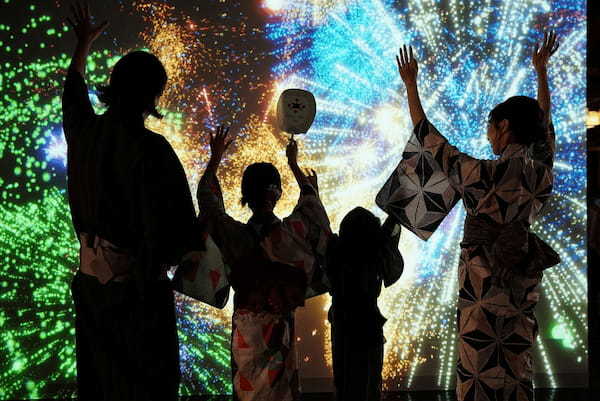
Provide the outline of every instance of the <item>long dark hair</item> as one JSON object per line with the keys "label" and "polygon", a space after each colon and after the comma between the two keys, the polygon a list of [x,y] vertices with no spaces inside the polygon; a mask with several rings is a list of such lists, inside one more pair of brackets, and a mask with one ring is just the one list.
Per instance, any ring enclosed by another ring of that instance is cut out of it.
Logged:
{"label": "long dark hair", "polygon": [[500,122],[505,119],[508,121],[510,129],[517,143],[529,146],[533,143],[543,140],[547,134],[543,124],[544,113],[535,99],[525,96],[514,96],[499,104],[489,113],[489,122],[493,124],[497,127]]}
{"label": "long dark hair", "polygon": [[143,51],[133,51],[121,58],[113,68],[108,86],[100,86],[98,89],[100,101],[110,108],[117,108],[127,113],[138,114],[148,113],[157,118],[162,118],[155,105],[156,98],[162,94],[167,81],[167,74],[163,65],[157,57],[150,53]]}

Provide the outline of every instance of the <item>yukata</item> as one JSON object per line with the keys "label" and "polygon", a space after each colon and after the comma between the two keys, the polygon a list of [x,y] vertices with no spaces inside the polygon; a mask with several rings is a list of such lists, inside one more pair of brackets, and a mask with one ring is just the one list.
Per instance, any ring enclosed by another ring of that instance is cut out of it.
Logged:
{"label": "yukata", "polygon": [[71,286],[75,309],[77,386],[79,399],[95,401],[176,400],[180,381],[179,356],[173,293],[165,272],[168,266],[176,264],[186,255],[203,249],[203,244],[197,240],[201,235],[185,173],[175,153],[164,137],[145,129],[141,115],[135,118],[111,108],[101,116],[94,113],[83,76],[75,70],[69,68],[62,98],[64,132],[68,148],[68,195],[74,230],[80,241],[80,265]]}
{"label": "yukata", "polygon": [[234,400],[247,401],[294,401],[300,398],[293,309],[282,313],[271,310],[267,300],[272,291],[299,293],[302,301],[306,298],[324,293],[327,289],[326,277],[320,267],[324,259],[328,239],[331,234],[328,217],[315,190],[308,184],[304,185],[297,205],[291,215],[281,220],[272,215],[271,219],[260,221],[254,217],[245,224],[235,220],[226,213],[220,187],[216,176],[203,176],[198,187],[198,200],[200,215],[212,240],[219,247],[224,263],[230,271],[229,281],[234,291],[234,313],[232,319],[231,356]]}
{"label": "yukata", "polygon": [[549,132],[547,141],[529,147],[519,144],[508,144],[498,160],[478,160],[458,151],[426,120],[422,120],[416,127],[405,149],[401,163],[378,196],[378,204],[423,239],[427,239],[458,200],[462,199],[467,214],[459,264],[459,294],[457,320],[459,335],[459,354],[457,370],[457,396],[459,401],[529,401],[533,399],[531,350],[538,332],[534,310],[539,298],[539,287],[543,270],[559,262],[558,254],[528,229],[551,194],[553,183],[552,169],[554,146],[554,134]]}
{"label": "yukata", "polygon": [[384,225],[385,240],[380,249],[366,259],[358,261],[345,260],[339,237],[335,234],[329,242],[327,256],[327,274],[331,287],[332,305],[327,316],[331,324],[332,358],[336,400],[341,401],[353,399],[365,401],[379,401],[381,397],[382,373],[385,341],[383,330],[386,319],[381,313],[377,304],[377,300],[381,292],[382,282],[387,287],[395,283],[401,276],[403,269],[403,260],[398,248],[400,233],[399,226],[393,223],[394,219],[389,216]]}

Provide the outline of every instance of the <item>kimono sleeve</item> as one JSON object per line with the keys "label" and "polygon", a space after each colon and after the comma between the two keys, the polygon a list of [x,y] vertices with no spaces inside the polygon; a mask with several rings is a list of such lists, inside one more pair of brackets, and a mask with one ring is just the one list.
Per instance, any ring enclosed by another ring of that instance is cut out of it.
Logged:
{"label": "kimono sleeve", "polygon": [[84,127],[87,122],[95,116],[88,94],[88,89],[82,75],[74,69],[69,68],[66,78],[62,98],[63,129],[68,143],[72,137],[79,134],[80,130]]}
{"label": "kimono sleeve", "polygon": [[140,165],[140,196],[139,203],[143,233],[143,242],[148,266],[165,265],[176,265],[180,263],[184,255],[205,250],[200,226],[197,219],[184,169],[169,143],[162,136],[155,134],[150,134],[145,143],[143,156]]}
{"label": "kimono sleeve", "polygon": [[232,285],[231,268],[248,249],[248,238],[244,224],[233,219],[225,211],[221,189],[217,178],[213,173],[205,173],[200,181],[197,191],[197,198],[200,211],[199,220],[203,229],[203,239],[207,250],[201,254],[192,254],[186,255],[182,268],[176,274],[174,278],[174,287],[178,291],[197,300],[222,309],[227,303]]}
{"label": "kimono sleeve", "polygon": [[224,264],[223,257],[220,250],[207,232],[204,232],[204,238],[206,251],[199,253],[193,252],[186,255],[178,269],[173,279],[174,289],[183,294],[212,306],[219,308],[225,307],[229,298],[231,285],[228,278],[229,272],[228,267]]}
{"label": "kimono sleeve", "polygon": [[226,265],[233,266],[239,257],[247,251],[248,245],[248,234],[246,229],[246,225],[232,218],[225,210],[221,187],[217,178],[213,173],[205,172],[199,183],[197,191],[197,198],[199,209],[199,218],[203,223],[207,231],[221,251],[223,257]]}
{"label": "kimono sleeve", "polygon": [[422,239],[426,240],[430,237],[459,200],[466,185],[479,174],[479,170],[485,161],[475,159],[461,152],[455,147],[449,144],[446,138],[438,132],[434,126],[424,119],[415,128],[405,148],[399,164],[377,195],[376,200],[377,205]]}
{"label": "kimono sleeve", "polygon": [[296,207],[292,213],[282,221],[282,230],[289,233],[291,238],[295,241],[296,246],[287,248],[295,255],[276,255],[284,248],[271,244],[267,252],[271,257],[303,268],[307,276],[307,285],[306,299],[327,292],[329,288],[329,283],[323,267],[325,260],[328,242],[332,235],[328,216],[316,190],[307,184],[303,189]]}

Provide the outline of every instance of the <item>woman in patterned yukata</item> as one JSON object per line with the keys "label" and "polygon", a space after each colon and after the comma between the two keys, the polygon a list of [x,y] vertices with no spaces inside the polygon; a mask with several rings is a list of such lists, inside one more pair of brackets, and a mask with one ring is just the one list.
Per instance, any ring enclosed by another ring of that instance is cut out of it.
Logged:
{"label": "woman in patterned yukata", "polygon": [[292,140],[287,149],[288,162],[300,186],[301,194],[297,205],[291,215],[281,221],[272,212],[281,194],[281,182],[278,170],[271,163],[256,163],[247,167],[242,178],[242,204],[249,206],[253,214],[246,224],[236,221],[226,213],[218,180],[216,175],[223,153],[232,142],[226,139],[228,131],[220,127],[210,140],[211,158],[201,179],[197,194],[201,217],[207,225],[207,231],[222,253],[224,262],[231,270],[229,280],[235,292],[231,347],[234,399],[246,401],[255,400],[299,400],[299,385],[294,332],[294,309],[304,304],[305,297],[325,292],[327,288],[318,285],[325,279],[319,264],[324,256],[330,231],[328,218],[318,196],[317,179],[315,172],[305,177],[297,165],[297,145]]}
{"label": "woman in patterned yukata", "polygon": [[[556,36],[553,32],[545,35],[543,44],[533,52],[533,60],[538,82],[538,100],[522,96],[513,97],[496,106],[489,114],[488,138],[499,160],[479,160],[460,152],[428,121],[422,108],[417,89],[417,63],[410,48],[400,49],[400,56],[397,60],[400,75],[406,87],[411,118],[415,128],[397,172],[395,185],[391,179],[384,189],[389,195],[388,211],[393,214],[395,201],[397,218],[406,225],[411,225],[407,205],[410,197],[400,195],[409,184],[403,177],[416,176],[421,194],[432,195],[423,202],[444,218],[458,199],[462,198],[467,213],[459,267],[459,281],[460,287],[458,305],[459,357],[457,369],[457,396],[460,401],[514,400],[524,401],[533,399],[531,350],[538,331],[534,310],[539,298],[539,287],[543,270],[558,263],[558,255],[528,229],[551,193],[553,182],[552,166],[555,143],[550,117],[550,97],[547,79],[547,62],[557,48]],[[431,229],[431,219],[412,231]],[[434,187],[441,188],[447,184],[447,189],[437,193]]]}

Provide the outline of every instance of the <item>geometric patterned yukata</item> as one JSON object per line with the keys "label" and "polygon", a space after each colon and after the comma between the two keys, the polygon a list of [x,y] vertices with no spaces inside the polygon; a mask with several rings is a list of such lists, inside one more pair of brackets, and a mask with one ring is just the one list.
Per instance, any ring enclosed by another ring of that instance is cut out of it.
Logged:
{"label": "geometric patterned yukata", "polygon": [[459,265],[459,294],[457,320],[459,335],[459,354],[457,370],[457,397],[459,401],[533,401],[531,349],[538,331],[534,310],[539,298],[539,287],[544,269],[559,262],[558,256],[542,241],[529,231],[529,226],[551,194],[553,182],[552,165],[553,160],[554,136],[550,128],[547,142],[530,147],[519,144],[509,144],[498,160],[478,160],[458,151],[426,120],[422,120],[415,128],[399,166],[378,196],[378,204],[423,239],[427,239],[453,207],[456,199],[462,199],[467,215]]}
{"label": "geometric patterned yukata", "polygon": [[[303,304],[305,298],[323,294],[329,289],[322,266],[331,232],[328,217],[315,189],[308,182],[304,185],[297,205],[291,215],[281,220],[273,216],[273,221],[259,222],[252,218],[245,224],[235,220],[226,213],[220,186],[216,177],[212,175],[201,178],[197,195],[201,218],[207,226],[208,233],[222,254],[228,281],[234,291],[234,313],[232,319],[231,357],[234,400],[247,401],[300,401],[300,392],[296,352],[294,309],[279,313],[271,310],[267,301],[272,291],[282,291],[300,301],[293,305]],[[223,289],[224,285],[220,283],[216,288]]]}

